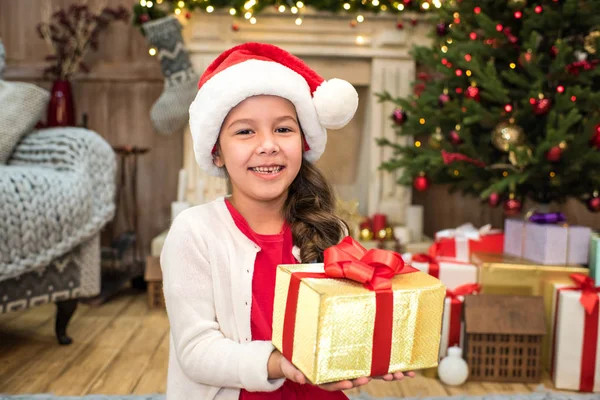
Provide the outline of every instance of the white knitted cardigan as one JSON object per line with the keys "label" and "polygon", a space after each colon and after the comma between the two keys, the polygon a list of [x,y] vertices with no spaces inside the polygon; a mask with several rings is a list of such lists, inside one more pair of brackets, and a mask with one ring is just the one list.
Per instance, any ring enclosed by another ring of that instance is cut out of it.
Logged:
{"label": "white knitted cardigan", "polygon": [[54,259],[67,253],[96,234],[114,215],[116,159],[110,145],[95,132],[79,128],[54,128],[37,131],[25,136],[15,149],[7,165],[0,165],[0,280],[8,279],[29,271],[43,268]]}

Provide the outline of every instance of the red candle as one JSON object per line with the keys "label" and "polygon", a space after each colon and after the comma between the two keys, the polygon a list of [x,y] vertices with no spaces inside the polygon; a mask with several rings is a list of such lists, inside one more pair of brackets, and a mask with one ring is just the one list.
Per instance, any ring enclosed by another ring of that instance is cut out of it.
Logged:
{"label": "red candle", "polygon": [[377,233],[381,230],[385,230],[387,226],[387,219],[386,215],[382,214],[374,214],[372,220],[373,232],[377,237]]}

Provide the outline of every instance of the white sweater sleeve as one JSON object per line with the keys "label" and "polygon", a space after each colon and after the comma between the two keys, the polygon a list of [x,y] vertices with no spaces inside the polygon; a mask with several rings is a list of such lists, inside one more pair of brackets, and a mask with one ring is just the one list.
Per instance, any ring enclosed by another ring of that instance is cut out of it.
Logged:
{"label": "white sweater sleeve", "polygon": [[165,241],[161,255],[161,265],[163,272],[163,288],[175,352],[181,368],[189,379],[197,383],[218,387],[241,388],[251,391],[274,391],[283,384],[284,379],[268,380],[267,362],[274,348],[270,341],[252,341],[248,343],[239,343],[225,337],[220,330],[215,314],[212,279],[209,262],[205,256],[208,247],[201,236],[191,228],[192,223],[184,218],[175,218]]}

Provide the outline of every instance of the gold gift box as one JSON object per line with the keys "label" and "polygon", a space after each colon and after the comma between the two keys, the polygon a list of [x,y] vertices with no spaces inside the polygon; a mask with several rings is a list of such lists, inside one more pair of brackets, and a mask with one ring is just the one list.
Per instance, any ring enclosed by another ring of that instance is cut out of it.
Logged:
{"label": "gold gift box", "polygon": [[542,361],[544,366],[549,370],[552,333],[552,296],[551,283],[561,283],[572,284],[569,275],[574,273],[589,274],[588,268],[575,266],[559,265],[543,265],[517,257],[504,254],[480,253],[474,253],[471,257],[472,263],[479,267],[478,276],[478,282],[482,288],[481,294],[490,294],[519,295],[543,296],[545,306],[546,334],[543,339],[543,348]]}
{"label": "gold gift box", "polygon": [[472,263],[479,267],[478,276],[478,282],[482,287],[481,293],[488,294],[521,295],[542,296],[544,282],[548,280],[563,279],[569,280],[569,275],[573,273],[581,273],[587,275],[589,270],[583,267],[560,265],[543,265],[520,258],[504,254],[482,253],[474,253],[471,257]]}
{"label": "gold gift box", "polygon": [[[349,280],[324,278],[303,278],[299,287],[292,362],[314,385],[370,375],[376,305],[375,292],[365,288],[360,284]],[[393,326],[390,365],[388,372],[415,370],[437,366],[445,292],[445,287],[439,280],[417,270],[411,273],[396,275],[392,280],[393,299]],[[295,272],[324,272],[323,264],[279,265],[276,275],[272,340],[275,347],[283,352],[282,340],[284,324],[284,318],[291,276]]]}

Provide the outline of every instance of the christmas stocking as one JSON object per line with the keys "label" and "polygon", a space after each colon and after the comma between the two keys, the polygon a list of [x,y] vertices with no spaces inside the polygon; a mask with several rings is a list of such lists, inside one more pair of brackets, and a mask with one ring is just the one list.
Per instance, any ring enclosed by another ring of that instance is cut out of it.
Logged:
{"label": "christmas stocking", "polygon": [[162,72],[165,78],[164,91],[153,105],[150,114],[153,125],[159,133],[168,134],[182,130],[188,122],[189,114],[188,110],[197,92],[198,75],[193,70],[188,53],[185,47],[181,33],[181,25],[175,17],[170,16],[143,24],[143,29],[150,44],[157,48]]}

